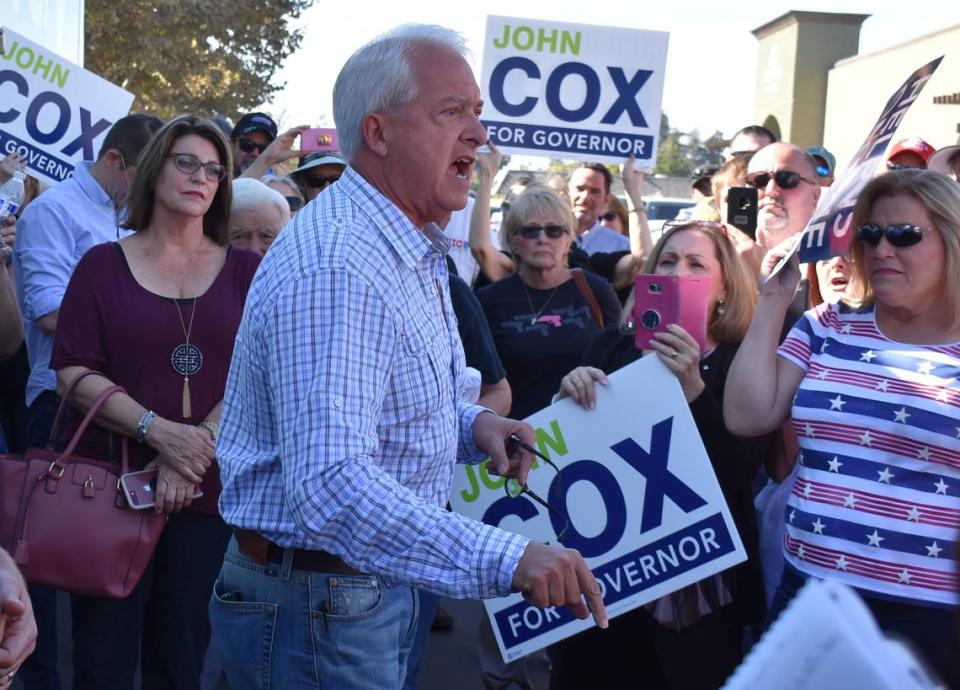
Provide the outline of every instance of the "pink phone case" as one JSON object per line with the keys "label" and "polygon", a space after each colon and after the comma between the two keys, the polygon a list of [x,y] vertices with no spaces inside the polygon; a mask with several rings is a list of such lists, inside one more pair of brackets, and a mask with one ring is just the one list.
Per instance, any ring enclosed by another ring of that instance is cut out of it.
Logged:
{"label": "pink phone case", "polygon": [[706,349],[707,313],[710,298],[708,284],[704,279],[682,276],[641,274],[635,278],[635,302],[633,312],[636,348],[649,350],[651,337],[656,333],[665,331],[668,324],[677,324],[690,334],[698,343],[702,351]]}
{"label": "pink phone case", "polygon": [[[155,507],[155,493],[158,470],[142,470],[121,475],[120,485],[130,507],[135,510],[142,510]],[[195,488],[193,496],[194,500],[203,496],[203,492],[199,488]]]}
{"label": "pink phone case", "polygon": [[301,132],[300,137],[301,141],[300,150],[303,152],[339,152],[339,142],[337,132],[335,128],[311,128]]}

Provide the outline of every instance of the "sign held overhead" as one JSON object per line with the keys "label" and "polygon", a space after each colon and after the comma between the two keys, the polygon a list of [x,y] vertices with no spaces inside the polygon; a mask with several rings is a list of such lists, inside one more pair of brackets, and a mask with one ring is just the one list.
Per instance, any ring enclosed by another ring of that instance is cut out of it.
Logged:
{"label": "sign held overhead", "polygon": [[549,21],[489,16],[483,53],[482,88],[486,101],[483,121],[489,137],[504,151],[592,162],[616,163],[633,154],[641,167],[653,167],[656,162],[668,33],[563,23]]}

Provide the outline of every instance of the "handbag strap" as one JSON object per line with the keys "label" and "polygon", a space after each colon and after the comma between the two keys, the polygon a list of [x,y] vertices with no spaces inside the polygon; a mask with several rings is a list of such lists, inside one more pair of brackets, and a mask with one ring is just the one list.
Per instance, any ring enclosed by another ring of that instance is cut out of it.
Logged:
{"label": "handbag strap", "polygon": [[573,278],[579,291],[586,301],[594,319],[601,329],[605,324],[603,312],[582,270],[574,267],[571,271]]}
{"label": "handbag strap", "polygon": [[[60,469],[60,476],[71,460],[77,444],[90,423],[109,397],[115,393],[126,392],[124,388],[114,385],[103,390],[94,401],[85,415],[67,447],[51,465],[51,470],[56,467]],[[121,456],[122,474],[129,473],[129,465],[127,439],[126,434],[121,434]]]}
{"label": "handbag strap", "polygon": [[61,423],[65,420],[66,412],[70,405],[69,400],[81,380],[91,375],[97,375],[106,378],[104,374],[93,370],[87,370],[77,375],[68,385],[58,407],[57,412],[52,425],[47,445],[47,450],[54,450],[55,446],[55,440],[59,437],[61,430]]}

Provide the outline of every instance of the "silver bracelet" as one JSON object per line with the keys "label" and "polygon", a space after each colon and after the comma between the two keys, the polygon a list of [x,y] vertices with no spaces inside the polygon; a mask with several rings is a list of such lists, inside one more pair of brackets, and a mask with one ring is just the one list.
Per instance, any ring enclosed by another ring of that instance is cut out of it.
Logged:
{"label": "silver bracelet", "polygon": [[157,415],[153,410],[147,410],[141,417],[138,422],[136,430],[136,440],[141,444],[145,442],[145,437],[149,429]]}

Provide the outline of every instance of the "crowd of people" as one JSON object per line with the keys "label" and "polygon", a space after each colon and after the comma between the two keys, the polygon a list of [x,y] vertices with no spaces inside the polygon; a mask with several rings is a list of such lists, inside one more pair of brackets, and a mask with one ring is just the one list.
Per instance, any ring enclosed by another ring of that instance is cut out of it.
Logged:
{"label": "crowd of people", "polygon": [[[306,125],[282,131],[267,113],[245,113],[234,126],[220,117],[128,115],[112,125],[95,160],[79,163],[71,178],[45,189],[33,183],[18,215],[2,227],[0,278],[0,453],[61,444],[78,427],[79,413],[55,439],[51,429],[62,394],[84,373],[68,403],[81,414],[111,385],[124,387],[103,405],[80,448],[86,456],[118,461],[118,436],[130,437],[132,467],[156,470],[155,509],[168,518],[147,570],[131,594],[121,600],[71,592],[74,689],[125,689],[200,688],[203,668],[234,688],[413,688],[439,596],[480,599],[519,592],[536,607],[563,606],[597,625],[548,649],[551,689],[621,687],[626,677],[652,689],[718,688],[809,577],[843,582],[860,593],[883,629],[907,638],[950,687],[960,687],[955,658],[960,461],[960,145],[936,149],[916,136],[896,143],[855,204],[851,253],[801,268],[795,256],[774,276],[836,176],[836,158],[822,146],[799,147],[754,124],[734,134],[724,164],[694,172],[691,209],[655,236],[649,228],[636,160],[628,159],[619,170],[626,198],[617,198],[608,166],[587,162],[542,184],[524,178],[494,214],[492,185],[504,159],[480,122],[481,98],[459,35],[439,27],[404,26],[362,46],[345,64],[334,88],[334,113],[342,151],[301,154],[296,143]],[[601,416],[596,387],[610,386],[609,374],[644,357],[656,357],[678,380],[748,555],[746,562],[608,621],[599,585],[579,553],[467,519],[447,508],[454,463],[490,459],[490,472],[526,481],[535,436],[523,419],[564,397]],[[0,689],[19,677],[30,690],[60,690],[56,591],[24,582],[13,559],[0,549]],[[634,343],[633,282],[638,274],[697,277],[709,287],[705,343],[673,323],[642,351]],[[534,687],[525,664],[501,662],[488,626],[477,643],[485,688]],[[757,192],[756,227],[728,222],[729,190],[747,187]],[[11,153],[0,163],[0,185],[25,161]]]}

